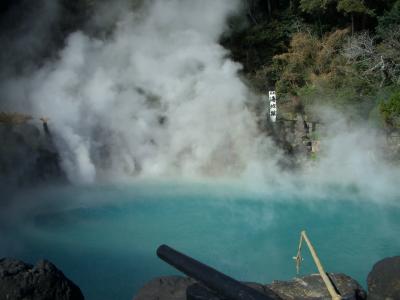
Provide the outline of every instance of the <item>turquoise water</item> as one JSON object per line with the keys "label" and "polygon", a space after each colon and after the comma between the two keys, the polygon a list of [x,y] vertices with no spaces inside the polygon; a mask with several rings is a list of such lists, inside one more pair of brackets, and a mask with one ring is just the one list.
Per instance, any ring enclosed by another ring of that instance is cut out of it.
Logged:
{"label": "turquoise water", "polygon": [[[158,246],[165,243],[206,263],[238,279],[265,283],[277,279],[289,279],[295,276],[295,266],[292,258],[296,253],[300,230],[306,229],[326,269],[331,272],[343,272],[355,278],[365,286],[365,279],[374,262],[384,257],[400,254],[400,208],[392,205],[377,205],[358,199],[308,199],[294,198],[288,199],[278,195],[274,197],[237,190],[229,186],[205,184],[140,184],[125,186],[106,186],[55,188],[29,194],[29,201],[21,197],[24,209],[16,207],[8,213],[7,227],[2,228],[3,240],[0,255],[14,256],[33,263],[42,257],[51,260],[70,278],[80,286],[87,299],[130,299],[145,282],[155,276],[178,273],[156,257],[155,252]],[[303,248],[304,259],[301,274],[316,272],[307,248]]]}

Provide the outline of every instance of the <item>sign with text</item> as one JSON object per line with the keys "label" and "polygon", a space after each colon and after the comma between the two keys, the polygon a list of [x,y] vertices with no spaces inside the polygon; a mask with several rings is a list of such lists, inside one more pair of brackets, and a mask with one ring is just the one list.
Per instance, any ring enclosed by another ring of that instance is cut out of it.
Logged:
{"label": "sign with text", "polygon": [[276,122],[277,112],[277,105],[276,92],[274,91],[269,91],[269,98],[270,106],[269,110],[270,114],[270,118],[272,122]]}

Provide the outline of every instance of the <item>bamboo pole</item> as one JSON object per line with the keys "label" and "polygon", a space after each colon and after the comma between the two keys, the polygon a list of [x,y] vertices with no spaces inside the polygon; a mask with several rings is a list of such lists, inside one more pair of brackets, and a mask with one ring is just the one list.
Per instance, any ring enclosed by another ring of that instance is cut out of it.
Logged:
{"label": "bamboo pole", "polygon": [[316,265],[321,276],[332,298],[332,300],[341,300],[342,298],[336,291],[336,290],[333,285],[326,273],[321,263],[313,246],[307,236],[305,231],[301,231],[301,237],[305,240],[308,247]]}
{"label": "bamboo pole", "polygon": [[294,257],[293,258],[296,262],[296,269],[298,275],[300,271],[300,266],[303,259],[301,255],[302,244],[303,238],[301,234],[300,237],[298,248],[297,255]]}

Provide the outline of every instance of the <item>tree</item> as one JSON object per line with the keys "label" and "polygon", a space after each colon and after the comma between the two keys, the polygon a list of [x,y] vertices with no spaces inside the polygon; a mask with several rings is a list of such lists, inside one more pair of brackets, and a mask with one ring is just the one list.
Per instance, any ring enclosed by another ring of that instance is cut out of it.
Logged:
{"label": "tree", "polygon": [[276,88],[280,93],[285,92],[283,93],[291,92],[306,84],[310,71],[314,66],[316,59],[318,50],[320,46],[317,38],[309,33],[300,32],[293,35],[290,45],[289,52],[274,56],[274,64],[280,73],[280,77],[276,84]]}
{"label": "tree", "polygon": [[378,18],[379,23],[377,27],[377,31],[379,35],[383,36],[386,35],[387,31],[394,27],[396,25],[400,25],[400,0],[399,0],[394,3],[392,7],[389,11],[385,11],[383,15],[379,17]]}
{"label": "tree", "polygon": [[385,74],[390,81],[396,85],[400,85],[400,24],[395,24],[379,35],[383,38],[382,42],[376,47],[380,56],[385,63]]}
{"label": "tree", "polygon": [[335,2],[337,0],[300,0],[300,9],[304,12],[309,13],[307,14],[312,14],[317,17],[319,34],[322,36],[322,29],[321,16],[326,12],[328,5]]}
{"label": "tree", "polygon": [[400,127],[400,91],[398,91],[393,94],[387,102],[381,102],[380,107],[380,112],[383,118],[385,123],[388,127],[390,129],[399,129]]}
{"label": "tree", "polygon": [[350,14],[351,18],[352,33],[354,33],[354,18],[355,14],[368,15],[372,16],[374,15],[373,11],[366,6],[363,0],[339,0],[337,4],[337,9],[339,12],[343,11],[345,15]]}
{"label": "tree", "polygon": [[290,92],[295,91],[306,86],[315,86],[317,82],[324,83],[324,85],[336,85],[341,77],[341,67],[345,62],[342,61],[341,50],[349,31],[345,29],[335,31],[325,35],[321,39],[309,33],[300,32],[293,35],[288,52],[274,56],[274,65],[278,70],[280,76],[276,83],[276,87],[279,92]]}
{"label": "tree", "polygon": [[300,8],[303,12],[312,13],[317,12],[321,12],[325,11],[329,3],[331,3],[335,1],[336,0],[300,0]]}
{"label": "tree", "polygon": [[363,79],[368,85],[372,85],[380,80],[380,87],[382,87],[386,79],[385,69],[387,66],[384,59],[378,52],[376,47],[375,38],[368,33],[370,32],[361,32],[363,33],[353,35],[348,39],[347,43],[343,49],[343,54],[346,59],[348,64],[354,68],[354,75]]}
{"label": "tree", "polygon": [[304,12],[316,15],[320,21],[321,15],[327,15],[329,6],[332,9],[336,3],[336,12],[351,16],[352,33],[354,33],[355,25],[355,15],[361,15],[365,18],[367,16],[374,16],[373,10],[367,7],[364,0],[300,0],[300,9]]}
{"label": "tree", "polygon": [[400,25],[393,24],[390,28],[386,28],[385,32],[380,33],[378,39],[376,36],[372,36],[367,32],[363,32],[359,34],[354,34],[348,41],[343,50],[343,55],[347,60],[348,64],[354,67],[356,72],[354,75],[364,79],[368,85],[376,85],[382,87],[385,85],[400,85]]}

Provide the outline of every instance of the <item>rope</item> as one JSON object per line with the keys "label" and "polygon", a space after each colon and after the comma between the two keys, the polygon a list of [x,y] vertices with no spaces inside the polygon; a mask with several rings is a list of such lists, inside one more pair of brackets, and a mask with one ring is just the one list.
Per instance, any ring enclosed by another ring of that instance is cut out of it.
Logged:
{"label": "rope", "polygon": [[302,241],[304,240],[306,243],[317,267],[321,277],[327,288],[329,293],[331,296],[332,300],[341,300],[342,298],[337,292],[331,281],[327,275],[321,263],[313,246],[307,236],[305,231],[302,231],[300,237],[300,238],[297,255],[293,258],[296,262],[297,275],[298,273],[299,275],[300,266],[303,259],[301,255]]}
{"label": "rope", "polygon": [[303,259],[301,255],[301,251],[303,238],[301,234],[300,237],[300,239],[298,249],[297,255],[292,259],[296,260],[296,267],[297,273],[298,275],[300,271],[300,267],[302,260],[303,262]]}

